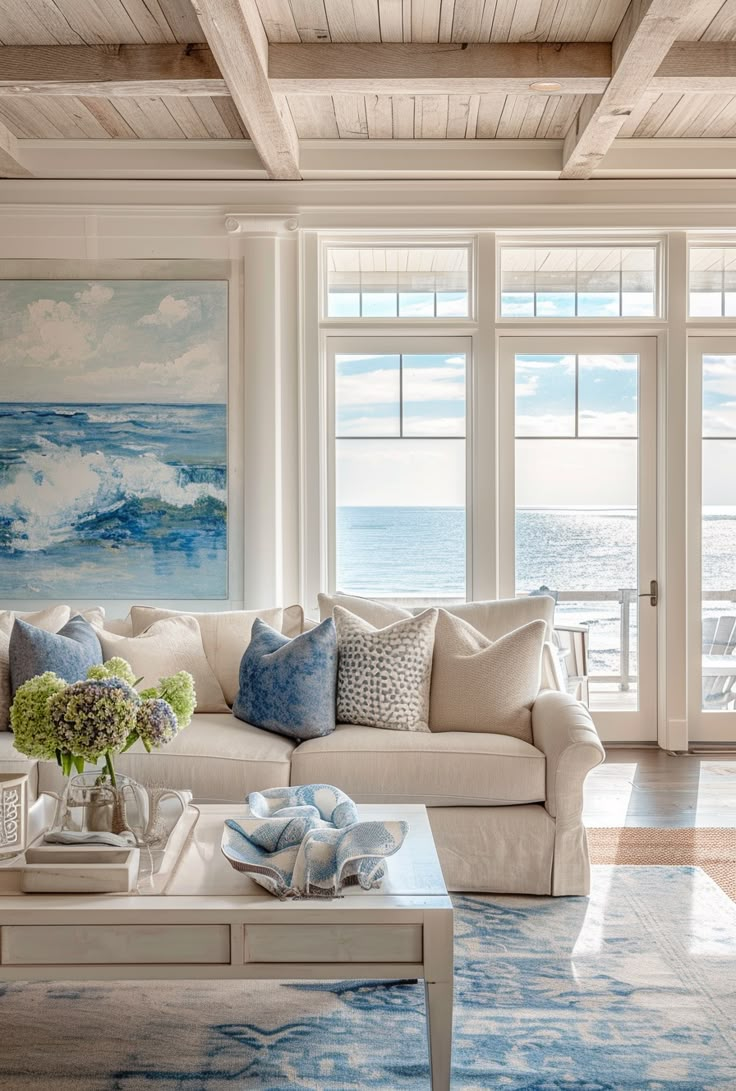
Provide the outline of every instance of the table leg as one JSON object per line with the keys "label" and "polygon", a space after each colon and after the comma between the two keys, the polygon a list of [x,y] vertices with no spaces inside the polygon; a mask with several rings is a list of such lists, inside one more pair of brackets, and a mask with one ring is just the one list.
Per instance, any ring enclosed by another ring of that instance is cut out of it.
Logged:
{"label": "table leg", "polygon": [[430,1081],[431,1091],[449,1091],[451,1073],[453,1006],[453,982],[433,982],[425,981],[427,1030],[430,1066]]}

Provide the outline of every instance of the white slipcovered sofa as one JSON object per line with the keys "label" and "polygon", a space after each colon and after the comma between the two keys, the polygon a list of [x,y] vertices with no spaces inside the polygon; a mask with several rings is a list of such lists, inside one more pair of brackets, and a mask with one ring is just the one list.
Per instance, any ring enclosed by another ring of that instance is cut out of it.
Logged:
{"label": "white slipcovered sofa", "polygon": [[[406,802],[426,804],[448,888],[457,891],[509,892],[542,895],[583,895],[589,891],[589,859],[582,815],[584,782],[588,772],[603,760],[604,751],[587,709],[558,686],[551,645],[546,651],[543,687],[532,708],[532,744],[510,736],[475,732],[404,732],[341,724],[332,734],[300,743],[244,723],[229,714],[196,713],[190,726],[165,749],[149,754],[135,748],[117,759],[116,767],[145,785],[192,789],[196,799],[240,801],[253,790],[315,782],[334,783],[359,802],[392,804]],[[538,597],[450,607],[451,611],[474,623],[482,609],[484,634],[493,640],[534,619],[544,619],[552,636],[554,604],[550,598]],[[0,771],[28,769],[33,793],[61,788],[62,778],[56,764],[29,761],[14,751],[11,732],[0,732]]]}

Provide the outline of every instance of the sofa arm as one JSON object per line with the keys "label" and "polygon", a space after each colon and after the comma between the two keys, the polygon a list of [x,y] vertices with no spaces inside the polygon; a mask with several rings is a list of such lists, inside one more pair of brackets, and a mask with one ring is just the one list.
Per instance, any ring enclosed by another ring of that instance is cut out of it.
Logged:
{"label": "sofa arm", "polygon": [[539,694],[532,708],[532,729],[534,745],[545,754],[546,762],[546,808],[552,817],[559,819],[577,818],[582,814],[584,781],[589,772],[603,761],[605,753],[589,712],[582,704],[566,693],[545,690]]}

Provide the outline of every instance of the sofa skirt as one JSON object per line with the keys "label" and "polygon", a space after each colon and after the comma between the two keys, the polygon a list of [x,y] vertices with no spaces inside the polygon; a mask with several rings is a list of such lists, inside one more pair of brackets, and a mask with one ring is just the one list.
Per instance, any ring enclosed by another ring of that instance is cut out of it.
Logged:
{"label": "sofa skirt", "polygon": [[555,841],[555,821],[541,804],[487,807],[434,807],[427,810],[446,885],[449,891],[508,893],[547,895],[552,894],[552,878]]}

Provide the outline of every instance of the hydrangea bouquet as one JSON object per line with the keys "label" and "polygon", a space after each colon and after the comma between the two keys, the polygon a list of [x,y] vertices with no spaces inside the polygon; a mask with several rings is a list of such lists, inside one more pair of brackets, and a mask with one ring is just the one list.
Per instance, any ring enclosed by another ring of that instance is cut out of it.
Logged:
{"label": "hydrangea bouquet", "polygon": [[127,750],[139,739],[149,752],[165,745],[190,723],[196,702],[192,676],[186,671],[161,679],[158,685],[138,693],[135,687],[140,682],[124,659],[117,657],[89,669],[86,680],[68,684],[50,671],[25,682],[17,691],[10,713],[15,748],[26,756],[47,760],[56,760],[67,777],[75,770],[82,774],[86,762],[96,763],[103,758],[111,786],[116,787],[114,756]]}

